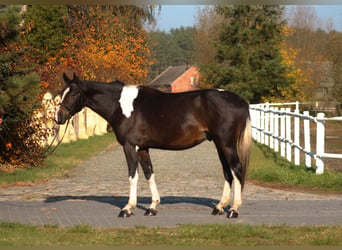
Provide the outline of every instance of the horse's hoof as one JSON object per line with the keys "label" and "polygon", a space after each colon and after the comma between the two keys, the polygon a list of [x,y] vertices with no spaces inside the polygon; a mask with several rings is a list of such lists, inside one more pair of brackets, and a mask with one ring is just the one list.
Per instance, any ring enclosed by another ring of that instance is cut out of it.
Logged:
{"label": "horse's hoof", "polygon": [[145,213],[144,216],[156,216],[157,214],[157,210],[156,210],[152,208],[148,208]]}
{"label": "horse's hoof", "polygon": [[239,214],[239,212],[234,210],[229,210],[227,214],[227,218],[237,218]]}
{"label": "horse's hoof", "polygon": [[118,216],[119,217],[123,218],[130,217],[131,216],[131,212],[130,214],[127,210],[121,210]]}
{"label": "horse's hoof", "polygon": [[221,215],[225,212],[222,210],[222,211],[218,209],[215,207],[212,212],[211,214],[214,215]]}

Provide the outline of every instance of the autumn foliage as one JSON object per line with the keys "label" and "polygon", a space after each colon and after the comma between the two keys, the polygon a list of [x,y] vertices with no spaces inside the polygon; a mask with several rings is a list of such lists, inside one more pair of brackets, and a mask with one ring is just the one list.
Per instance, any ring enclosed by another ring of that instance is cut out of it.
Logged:
{"label": "autumn foliage", "polygon": [[[20,81],[20,77],[12,77],[1,80],[0,92],[4,91],[5,95],[0,95],[0,147],[1,153],[0,164],[8,164],[31,166],[41,164],[46,152],[40,146],[40,142],[50,136],[52,131],[48,131],[43,125],[46,116],[40,115],[47,111],[39,109],[43,93],[49,91],[54,95],[59,94],[64,85],[62,78],[63,72],[79,74],[84,79],[109,82],[118,79],[126,82],[138,84],[145,84],[148,70],[153,61],[149,47],[150,40],[141,23],[147,19],[151,18],[149,8],[133,6],[77,6],[55,5],[29,5],[24,15],[19,14],[20,9],[17,10],[16,26],[12,28],[13,20],[4,24],[15,32],[15,37],[9,32],[7,36],[9,41],[0,45],[1,59],[5,62],[13,76],[34,74],[35,78],[30,78],[26,81]],[[8,95],[10,89],[14,89],[13,95]],[[19,102],[17,98],[27,98]],[[0,72],[8,76],[6,65],[6,72]]]}
{"label": "autumn foliage", "polygon": [[[316,83],[311,80],[307,70],[306,72],[303,71],[295,65],[297,56],[300,50],[296,49],[287,47],[284,40],[279,43],[279,47],[281,58],[281,65],[283,65],[285,69],[285,76],[290,80],[290,84],[286,86],[279,86],[276,91],[281,94],[281,98],[276,95],[272,95],[272,89],[271,95],[262,97],[262,102],[281,102],[302,101],[307,101],[311,100],[314,95],[317,88]],[[288,37],[294,30],[289,26],[284,26],[283,31],[284,37]]]}
{"label": "autumn foliage", "polygon": [[77,39],[70,42],[74,45],[80,45],[76,57],[79,59],[83,76],[87,79],[103,81],[111,81],[117,79],[127,82],[145,84],[145,80],[147,76],[149,66],[153,63],[148,45],[149,39],[145,30],[134,27],[125,27],[125,23],[121,20],[129,17],[115,16],[110,9],[104,11],[98,8],[91,8],[89,14],[93,20],[89,26],[81,34],[77,34]]}
{"label": "autumn foliage", "polygon": [[85,79],[101,81],[112,81],[118,79],[127,82],[139,84],[145,84],[146,79],[149,67],[154,62],[151,58],[151,53],[148,45],[150,41],[146,32],[142,27],[128,26],[131,16],[129,12],[124,15],[119,15],[114,10],[112,6],[104,9],[98,6],[88,8],[87,16],[81,15],[74,10],[70,14],[75,21],[71,25],[72,34],[65,39],[65,50],[68,50],[66,54],[74,60],[74,64],[79,66],[79,71]]}
{"label": "autumn foliage", "polygon": [[[58,94],[64,86],[64,84],[61,76],[63,72],[74,72],[85,79],[92,80],[109,82],[118,79],[125,82],[140,84],[145,84],[148,70],[154,62],[151,55],[150,46],[150,39],[147,33],[142,26],[142,21],[144,13],[137,7],[125,7],[119,8],[115,6],[71,6],[64,11],[65,6],[61,6],[62,10],[57,11],[66,15],[62,18],[58,18],[57,23],[53,29],[62,29],[58,33],[65,37],[60,42],[59,46],[49,46],[45,44],[42,50],[46,52],[45,62],[37,66],[36,71],[40,74],[42,81],[49,82],[49,90],[54,94]],[[24,37],[29,37],[30,33],[34,32],[32,21],[27,21],[24,33]],[[31,53],[32,60],[38,60],[42,53]],[[54,51],[49,53],[49,48]]]}

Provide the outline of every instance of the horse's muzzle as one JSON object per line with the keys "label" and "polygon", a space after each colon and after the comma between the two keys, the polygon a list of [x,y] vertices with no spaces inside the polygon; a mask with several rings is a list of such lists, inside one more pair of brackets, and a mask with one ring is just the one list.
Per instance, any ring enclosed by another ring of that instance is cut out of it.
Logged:
{"label": "horse's muzzle", "polygon": [[56,124],[60,125],[65,124],[69,117],[69,114],[68,113],[63,111],[60,109],[56,111],[55,115],[54,120],[56,123]]}

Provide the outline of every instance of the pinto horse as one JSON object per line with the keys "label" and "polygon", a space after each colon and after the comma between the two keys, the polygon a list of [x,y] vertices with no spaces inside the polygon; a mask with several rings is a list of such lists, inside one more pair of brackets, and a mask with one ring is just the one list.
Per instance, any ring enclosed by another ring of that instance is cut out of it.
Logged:
{"label": "pinto horse", "polygon": [[105,83],[81,80],[74,74],[73,79],[69,79],[64,72],[63,77],[66,83],[66,87],[63,92],[61,100],[55,114],[55,120],[57,124],[63,124],[84,107],[88,107],[106,119],[113,129],[118,141],[122,146],[127,160],[130,191],[128,203],[119,213],[119,217],[127,217],[132,214],[132,210],[137,204],[137,191],[138,173],[137,169],[139,163],[149,184],[152,196],[152,202],[145,215],[152,216],[157,214],[156,208],[160,201],[152,165],[149,153],[149,148],[172,150],[180,150],[187,149],[199,144],[205,140],[214,141],[223,169],[225,181],[221,201],[213,208],[212,215],[224,214],[224,208],[228,206],[230,197],[230,192],[232,185],[234,192],[234,201],[227,214],[228,219],[238,217],[238,208],[242,205],[241,194],[245,180],[246,171],[249,161],[251,141],[249,107],[248,103],[237,95],[230,92],[211,89],[207,89],[178,93],[165,93],[153,88],[143,86],[127,85],[118,81],[110,83]]}

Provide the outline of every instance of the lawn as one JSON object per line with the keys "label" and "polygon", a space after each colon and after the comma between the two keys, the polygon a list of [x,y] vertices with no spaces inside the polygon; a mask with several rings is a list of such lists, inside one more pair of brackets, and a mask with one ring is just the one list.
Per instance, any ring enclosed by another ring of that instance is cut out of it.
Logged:
{"label": "lawn", "polygon": [[335,246],[342,245],[342,226],[290,226],[282,225],[278,226],[270,225],[254,226],[238,224],[214,225],[185,225],[173,228],[153,227],[147,227],[141,226],[133,228],[95,228],[85,225],[81,225],[65,229],[54,226],[47,226],[41,227],[24,225],[13,223],[0,223],[0,246],[28,246],[32,247],[43,246],[89,246],[93,247],[106,246],[195,246],[199,247],[214,246],[322,246]]}
{"label": "lawn", "polygon": [[316,175],[314,169],[308,169],[303,165],[297,166],[289,162],[285,159],[279,156],[279,154],[275,153],[267,147],[254,142],[253,146],[250,166],[248,170],[248,176],[247,180],[255,184],[278,188],[301,189],[308,191],[322,193],[338,193],[342,194],[342,172],[338,172],[327,170],[321,175]]}

